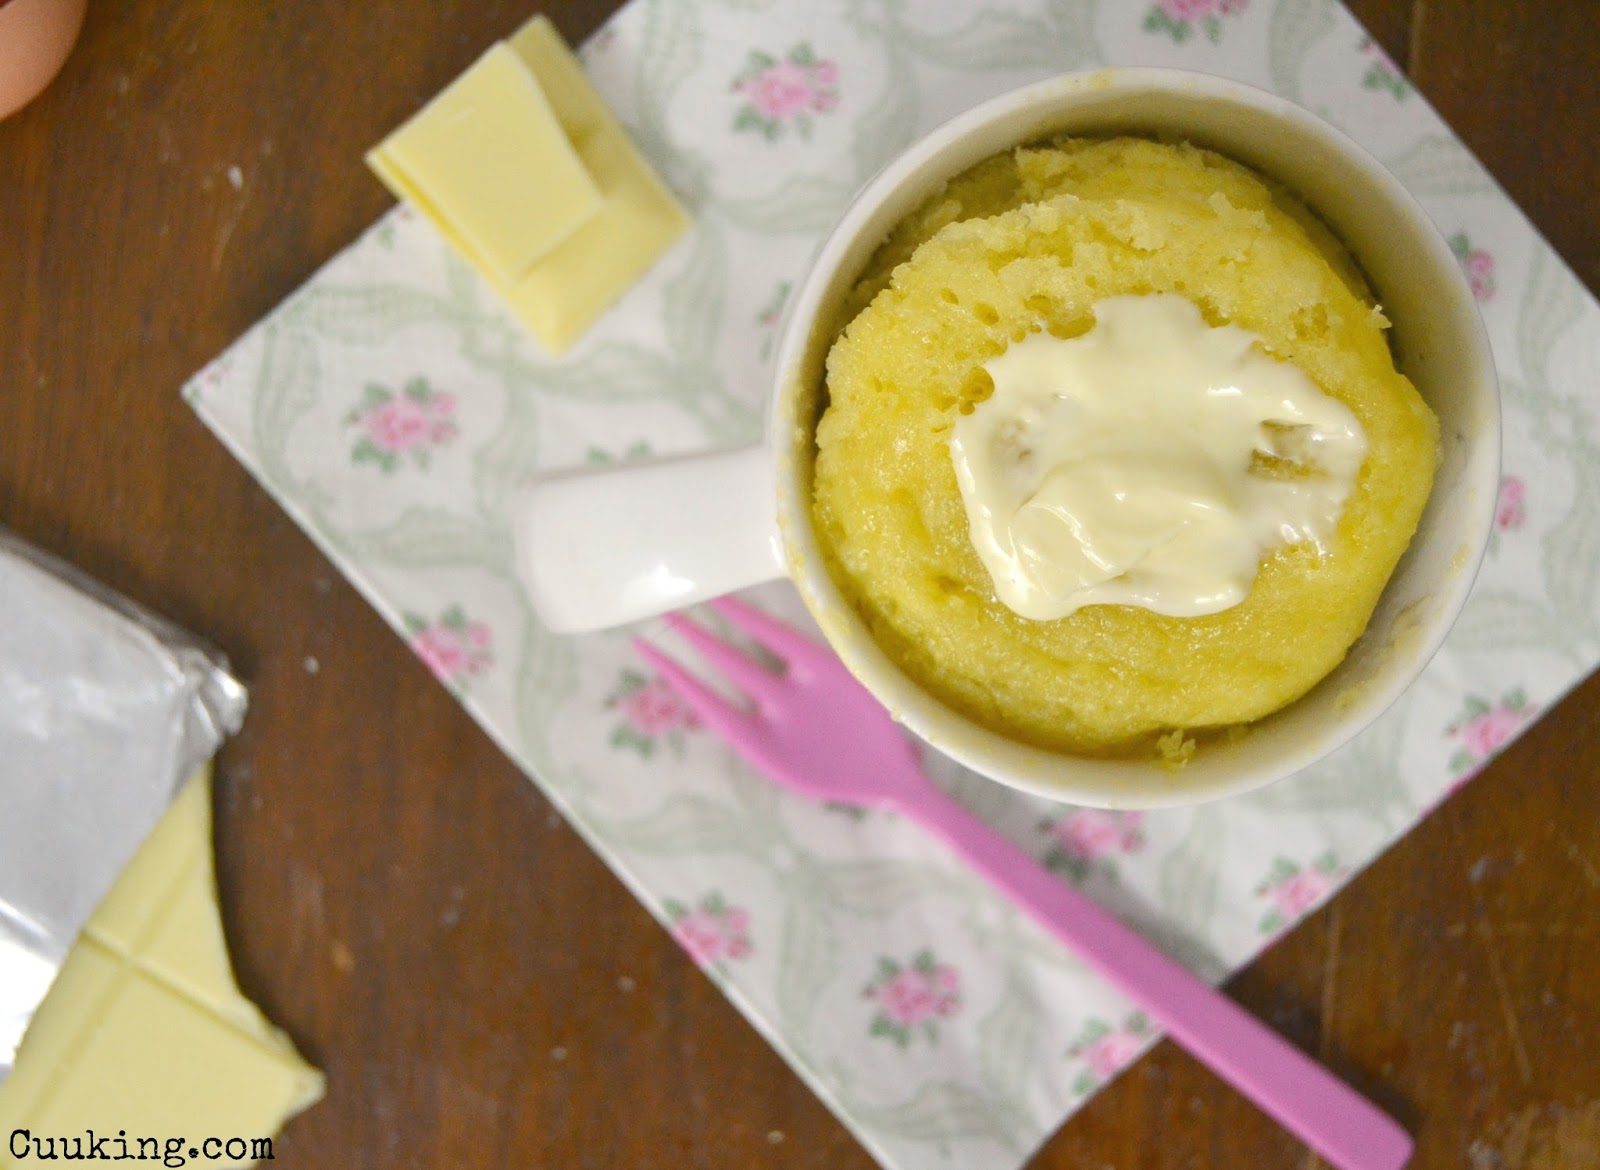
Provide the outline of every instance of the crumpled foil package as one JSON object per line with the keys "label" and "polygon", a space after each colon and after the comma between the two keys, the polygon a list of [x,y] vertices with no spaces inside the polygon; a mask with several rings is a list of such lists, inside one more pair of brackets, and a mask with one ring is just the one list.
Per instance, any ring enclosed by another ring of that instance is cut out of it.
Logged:
{"label": "crumpled foil package", "polygon": [[180,787],[241,723],[247,696],[222,655],[185,631],[0,528],[0,1081],[9,1073],[24,1032],[84,924],[167,808]]}

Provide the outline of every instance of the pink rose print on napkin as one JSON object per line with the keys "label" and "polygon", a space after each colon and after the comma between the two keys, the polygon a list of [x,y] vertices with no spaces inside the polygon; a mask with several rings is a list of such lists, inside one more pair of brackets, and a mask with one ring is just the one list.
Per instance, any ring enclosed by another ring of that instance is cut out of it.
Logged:
{"label": "pink rose print on napkin", "polygon": [[1464,232],[1457,232],[1449,238],[1448,242],[1468,280],[1475,299],[1482,304],[1492,299],[1496,291],[1495,274],[1496,267],[1494,257],[1488,251],[1474,247],[1470,237]]}
{"label": "pink rose print on napkin", "polygon": [[1259,931],[1265,935],[1277,934],[1295,922],[1325,897],[1348,870],[1340,866],[1334,853],[1328,850],[1306,866],[1282,857],[1275,860],[1267,878],[1254,889],[1255,896],[1268,900],[1269,906],[1259,924]]}
{"label": "pink rose print on napkin", "polygon": [[1143,813],[1084,809],[1079,809],[1062,817],[1043,821],[1040,827],[1049,836],[1050,844],[1044,856],[1045,865],[1053,871],[1064,873],[1075,882],[1081,882],[1097,864],[1114,875],[1113,861],[1116,857],[1138,852],[1144,848]]}
{"label": "pink rose print on napkin", "polygon": [[809,138],[813,124],[813,115],[828,113],[838,105],[838,71],[835,63],[818,57],[809,43],[803,42],[794,46],[780,59],[760,50],[750,51],[745,68],[732,81],[729,89],[744,99],[733,121],[733,130],[757,133],[768,141],[775,141],[790,129],[802,138]]}
{"label": "pink rose print on napkin", "polygon": [[1362,78],[1362,88],[1389,94],[1397,101],[1405,99],[1412,91],[1410,84],[1395,64],[1378,43],[1369,37],[1362,39],[1360,47],[1361,53],[1371,60]]}
{"label": "pink rose print on napkin", "polygon": [[221,386],[231,371],[233,360],[231,352],[222,355],[211,362],[182,389],[184,400],[192,404],[198,401],[205,393],[216,389]]}
{"label": "pink rose print on napkin", "polygon": [[753,947],[749,935],[749,914],[744,908],[727,903],[720,892],[713,891],[703,896],[694,908],[669,898],[664,905],[674,937],[700,968],[715,972],[723,971],[726,963],[743,959],[752,953]]}
{"label": "pink rose print on napkin", "polygon": [[374,463],[386,474],[394,473],[405,459],[420,470],[428,469],[433,451],[448,444],[457,436],[458,428],[454,421],[455,399],[453,395],[433,390],[424,377],[410,379],[399,394],[378,383],[369,383],[365,388],[361,402],[343,418],[347,427],[357,428],[360,434],[351,451],[352,463]]}
{"label": "pink rose print on napkin", "polygon": [[439,680],[459,693],[464,692],[468,680],[481,674],[492,665],[492,633],[487,625],[469,619],[462,607],[454,604],[433,621],[409,612],[401,615],[411,648]]}
{"label": "pink rose print on napkin", "polygon": [[771,297],[757,316],[757,324],[761,331],[763,338],[760,355],[763,360],[769,358],[776,334],[776,328],[782,316],[783,310],[792,289],[792,283],[785,279],[777,285]]}
{"label": "pink rose print on napkin", "polygon": [[1498,555],[1501,535],[1521,530],[1527,522],[1526,502],[1527,488],[1524,480],[1516,476],[1502,477],[1497,497],[1493,524],[1488,543],[1488,551],[1491,556]]}
{"label": "pink rose print on napkin", "polygon": [[1507,476],[1502,479],[1497,499],[1495,514],[1495,526],[1498,531],[1506,531],[1520,529],[1526,522],[1525,500],[1526,496],[1526,483],[1518,476]]}
{"label": "pink rose print on napkin", "polygon": [[1462,780],[1479,769],[1514,737],[1515,733],[1531,719],[1537,709],[1529,702],[1524,688],[1518,687],[1504,693],[1496,703],[1471,694],[1465,700],[1462,714],[1446,728],[1446,736],[1459,744],[1449,761],[1449,770]]}
{"label": "pink rose print on napkin", "polygon": [[631,668],[623,670],[616,688],[606,699],[605,708],[617,711],[621,718],[612,731],[609,742],[615,748],[635,751],[644,759],[652,758],[659,744],[665,743],[679,756],[683,750],[683,733],[701,727],[699,718],[660,676],[647,676]]}
{"label": "pink rose print on napkin", "polygon": [[1236,16],[1247,7],[1248,0],[1160,0],[1148,10],[1142,27],[1147,32],[1168,36],[1177,44],[1185,44],[1197,29],[1213,44],[1220,42],[1224,27],[1224,19]]}
{"label": "pink rose print on napkin", "polygon": [[954,967],[938,962],[931,949],[922,949],[905,965],[890,957],[880,958],[875,976],[863,991],[863,997],[876,1002],[877,1008],[869,1028],[869,1035],[887,1038],[902,1048],[907,1048],[918,1032],[931,1043],[938,1043],[937,1021],[955,1015],[961,1007],[959,974]]}
{"label": "pink rose print on napkin", "polygon": [[1073,1084],[1073,1092],[1081,1097],[1089,1094],[1129,1064],[1151,1040],[1153,1030],[1148,1018],[1140,1012],[1131,1013],[1118,1027],[1100,1018],[1090,1018],[1066,1052],[1067,1059],[1079,1062],[1082,1066]]}

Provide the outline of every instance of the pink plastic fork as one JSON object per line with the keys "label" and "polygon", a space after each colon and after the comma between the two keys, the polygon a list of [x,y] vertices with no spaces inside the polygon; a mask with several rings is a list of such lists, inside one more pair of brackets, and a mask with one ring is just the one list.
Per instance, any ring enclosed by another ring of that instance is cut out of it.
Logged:
{"label": "pink plastic fork", "polygon": [[747,709],[731,704],[650,643],[636,639],[636,645],[702,719],[754,767],[785,787],[808,797],[889,808],[923,823],[1071,950],[1159,1021],[1178,1042],[1340,1170],[1399,1170],[1411,1156],[1412,1140],[1395,1121],[1234,1003],[1050,872],[943,792],[922,771],[915,748],[884,709],[827,648],[759,610],[728,597],[711,602],[716,610],[784,664],[778,675],[680,614],[668,619],[708,662],[745,693],[753,705]]}

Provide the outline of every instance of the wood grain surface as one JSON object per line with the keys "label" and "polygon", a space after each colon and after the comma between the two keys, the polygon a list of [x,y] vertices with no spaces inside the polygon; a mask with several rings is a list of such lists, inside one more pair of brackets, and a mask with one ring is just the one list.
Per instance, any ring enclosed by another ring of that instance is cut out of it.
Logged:
{"label": "wood grain surface", "polygon": [[[0,126],[0,522],[222,645],[252,689],[250,719],[220,757],[216,851],[227,927],[241,984],[329,1075],[327,1100],[287,1128],[274,1164],[318,1170],[415,1167],[870,1167],[865,1154],[179,399],[179,385],[297,286],[391,202],[361,164],[362,152],[531,13],[530,0],[393,3],[96,0],[66,71],[36,103]],[[1418,1170],[1600,1166],[1600,678],[1590,678],[1472,784],[1230,985],[1238,998],[1396,1113],[1418,1136]],[[1600,9],[1592,0],[1357,0],[1352,6],[1592,290],[1600,288]],[[1310,1168],[1315,1158],[1181,1052],[1165,1044],[1093,1101],[1035,1159],[1037,1169]],[[573,42],[592,32],[615,4],[572,0],[545,9]]]}

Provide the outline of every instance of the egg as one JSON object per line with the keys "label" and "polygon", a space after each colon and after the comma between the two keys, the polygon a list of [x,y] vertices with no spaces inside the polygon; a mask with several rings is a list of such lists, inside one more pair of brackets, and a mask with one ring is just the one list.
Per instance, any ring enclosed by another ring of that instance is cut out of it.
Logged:
{"label": "egg", "polygon": [[58,73],[77,38],[84,16],[87,0],[11,0],[0,4],[0,118],[7,117],[37,96]]}

